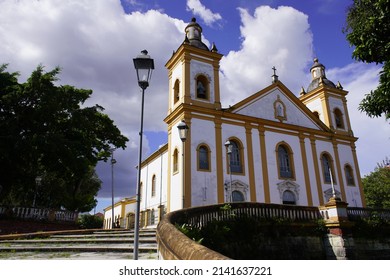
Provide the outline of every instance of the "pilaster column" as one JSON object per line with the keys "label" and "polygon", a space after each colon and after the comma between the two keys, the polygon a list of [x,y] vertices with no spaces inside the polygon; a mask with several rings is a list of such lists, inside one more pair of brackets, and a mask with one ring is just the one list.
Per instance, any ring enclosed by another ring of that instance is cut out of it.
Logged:
{"label": "pilaster column", "polygon": [[305,181],[305,185],[307,197],[307,200],[308,206],[312,206],[313,204],[312,194],[311,190],[310,177],[308,167],[307,156],[306,151],[305,140],[305,136],[301,133],[299,134],[300,146],[302,160],[302,164],[304,175]]}
{"label": "pilaster column", "polygon": [[322,189],[320,173],[318,161],[318,156],[316,146],[316,141],[314,136],[311,136],[310,139],[312,154],[313,165],[314,165],[316,181],[319,204],[322,205],[324,204],[324,198]]}
{"label": "pilaster column", "polygon": [[224,189],[223,168],[223,155],[224,147],[222,144],[222,122],[220,118],[216,118],[214,121],[215,125],[215,138],[216,144],[215,142],[216,150],[216,165],[217,187],[217,203],[222,203],[225,201],[224,198]]}
{"label": "pilaster column", "polygon": [[254,172],[253,148],[252,139],[252,128],[249,123],[245,126],[246,134],[247,149],[248,167],[249,183],[250,201],[254,202],[258,201],[256,199],[256,186]]}
{"label": "pilaster column", "polygon": [[263,179],[264,197],[265,203],[270,203],[271,201],[270,194],[269,179],[267,163],[266,143],[265,140],[265,130],[264,126],[259,126],[260,149],[261,153],[261,157],[262,175]]}

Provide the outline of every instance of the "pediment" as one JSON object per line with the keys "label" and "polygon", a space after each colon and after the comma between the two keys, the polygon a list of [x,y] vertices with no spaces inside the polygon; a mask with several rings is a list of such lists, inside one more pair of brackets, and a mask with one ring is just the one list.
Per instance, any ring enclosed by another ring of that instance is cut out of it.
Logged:
{"label": "pediment", "polygon": [[276,82],[276,83],[256,93],[231,107],[230,111],[233,113],[282,123],[300,126],[307,128],[319,130],[329,130],[326,126],[286,87],[280,82]]}

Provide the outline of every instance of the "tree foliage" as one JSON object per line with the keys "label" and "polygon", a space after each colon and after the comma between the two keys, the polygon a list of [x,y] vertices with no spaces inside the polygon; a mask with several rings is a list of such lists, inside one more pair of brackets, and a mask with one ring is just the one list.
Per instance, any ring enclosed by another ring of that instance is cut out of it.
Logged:
{"label": "tree foliage", "polygon": [[390,0],[354,0],[354,4],[349,8],[347,18],[347,24],[344,30],[347,39],[351,45],[355,46],[353,56],[356,60],[368,63],[375,63],[383,65],[379,78],[379,83],[378,87],[365,96],[359,105],[359,109],[371,117],[380,117],[383,113],[386,119],[390,119],[390,67],[389,63],[390,55]]}
{"label": "tree foliage", "polygon": [[366,200],[367,207],[378,208],[386,208],[390,209],[390,168],[388,165],[378,164],[378,167],[372,172],[366,176],[362,179],[363,187]]}
{"label": "tree foliage", "polygon": [[[69,210],[88,211],[96,205],[94,197],[102,184],[95,174],[94,169],[98,161],[107,159],[110,154],[110,148],[125,148],[128,139],[122,135],[111,119],[103,112],[104,108],[98,105],[89,107],[81,105],[92,95],[92,90],[78,89],[69,85],[57,85],[58,77],[60,71],[58,67],[46,73],[43,66],[38,66],[25,83],[18,83],[18,73],[8,73],[6,65],[1,65],[0,70],[0,181],[1,188],[0,202],[24,205],[25,206],[37,203],[47,207],[64,208]],[[43,180],[37,181],[38,176]]]}

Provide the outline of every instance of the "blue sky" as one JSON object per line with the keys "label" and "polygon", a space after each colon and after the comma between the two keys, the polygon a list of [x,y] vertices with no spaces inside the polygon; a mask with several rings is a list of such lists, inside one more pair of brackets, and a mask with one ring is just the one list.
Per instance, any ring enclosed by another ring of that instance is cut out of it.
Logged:
{"label": "blue sky", "polygon": [[[105,112],[113,119],[119,128],[130,140],[125,151],[114,151],[117,162],[114,169],[115,200],[135,194],[140,106],[140,90],[137,85],[132,60],[143,49],[147,49],[154,60],[156,68],[145,97],[144,147],[143,152],[144,158],[166,141],[166,126],[163,120],[167,111],[168,78],[164,64],[184,40],[184,28],[194,15],[203,29],[204,41],[208,44],[215,43],[219,51],[225,56],[221,61],[221,97],[223,106],[232,105],[270,84],[273,65],[277,68],[279,79],[297,95],[302,85],[305,89],[310,81],[309,69],[315,56],[327,67],[327,77],[334,82],[340,81],[349,94],[347,98],[352,127],[357,138],[357,152],[362,175],[373,171],[377,163],[389,155],[390,126],[383,118],[371,119],[356,109],[362,97],[377,85],[379,66],[354,62],[352,58],[352,50],[342,32],[348,7],[353,1],[327,0],[277,0],[273,1],[245,0],[107,0],[103,1],[85,0],[24,0],[14,1],[0,0],[0,36],[2,40],[0,47],[0,63],[9,63],[9,70],[21,72],[20,81],[26,79],[34,68],[41,63],[49,70],[58,65],[62,67],[59,83],[93,90],[93,95],[86,105],[97,103],[105,108]],[[101,163],[96,167],[103,184],[98,196],[99,203],[95,211],[100,211],[111,203],[111,169],[109,163]]]}

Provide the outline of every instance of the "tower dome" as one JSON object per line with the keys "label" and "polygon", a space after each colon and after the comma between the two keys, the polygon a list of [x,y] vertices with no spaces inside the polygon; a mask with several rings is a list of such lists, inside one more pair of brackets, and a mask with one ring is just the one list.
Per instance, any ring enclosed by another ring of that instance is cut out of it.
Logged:
{"label": "tower dome", "polygon": [[309,92],[323,85],[329,87],[336,88],[335,84],[331,81],[326,78],[325,70],[325,66],[319,62],[317,58],[314,58],[314,63],[310,69],[312,76],[312,80],[309,86],[308,87],[306,92]]}
{"label": "tower dome", "polygon": [[202,27],[196,22],[196,18],[192,18],[191,22],[187,25],[185,29],[186,39],[185,41],[190,45],[199,48],[206,50],[210,50],[209,49],[202,41]]}

